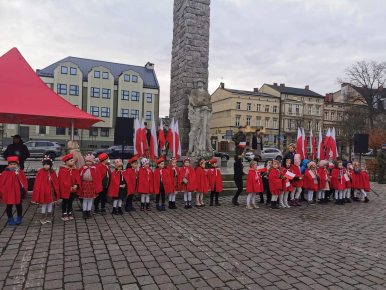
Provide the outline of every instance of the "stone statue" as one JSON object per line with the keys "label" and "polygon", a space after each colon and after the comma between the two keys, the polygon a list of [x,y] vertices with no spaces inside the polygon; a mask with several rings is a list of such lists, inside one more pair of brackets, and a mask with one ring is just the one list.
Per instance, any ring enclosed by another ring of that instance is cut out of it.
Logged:
{"label": "stone statue", "polygon": [[212,147],[211,142],[209,137],[210,123],[212,112],[211,97],[209,93],[204,89],[204,82],[198,80],[197,85],[197,89],[192,90],[189,96],[188,117],[190,122],[191,128],[189,135],[189,156],[199,156],[212,155]]}

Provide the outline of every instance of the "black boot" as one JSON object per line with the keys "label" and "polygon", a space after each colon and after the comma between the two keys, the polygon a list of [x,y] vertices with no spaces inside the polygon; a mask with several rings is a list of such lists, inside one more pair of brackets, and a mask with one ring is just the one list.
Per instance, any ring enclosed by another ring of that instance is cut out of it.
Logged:
{"label": "black boot", "polygon": [[273,210],[279,209],[279,207],[277,207],[277,201],[271,201],[271,209],[275,209]]}
{"label": "black boot", "polygon": [[118,213],[119,215],[123,215],[123,212],[121,207],[118,207]]}
{"label": "black boot", "polygon": [[146,209],[147,211],[151,211],[150,203],[146,203]]}
{"label": "black boot", "polygon": [[90,219],[92,218],[92,214],[91,211],[87,211],[87,218]]}
{"label": "black boot", "polygon": [[336,199],[335,202],[336,205],[340,205],[340,200],[338,199]]}
{"label": "black boot", "polygon": [[161,210],[161,211],[165,211],[166,210],[165,205],[165,203],[162,203]]}
{"label": "black boot", "polygon": [[259,193],[260,199],[259,204],[264,204],[264,198],[263,193]]}
{"label": "black boot", "polygon": [[237,200],[234,199],[236,198],[232,198],[232,204],[235,206],[239,206],[239,204]]}
{"label": "black boot", "polygon": [[174,201],[172,201],[172,209],[177,209],[176,204],[176,202]]}
{"label": "black boot", "polygon": [[188,209],[189,209],[189,206],[187,200],[185,203],[185,207],[183,208]]}
{"label": "black boot", "polygon": [[125,207],[125,211],[128,212],[132,211],[131,210],[129,204],[127,203]]}
{"label": "black boot", "polygon": [[159,211],[161,211],[161,207],[160,207],[159,203],[156,203],[156,209]]}
{"label": "black boot", "polygon": [[215,192],[211,191],[210,198],[210,202],[209,206],[213,206],[214,197],[214,193]]}
{"label": "black boot", "polygon": [[341,205],[345,205],[344,200],[342,199],[340,199],[340,203]]}
{"label": "black boot", "polygon": [[169,201],[169,205],[168,208],[171,209],[173,208],[172,203],[172,201]]}
{"label": "black boot", "polygon": [[140,202],[142,203],[141,204],[140,211],[144,211],[145,203]]}
{"label": "black boot", "polygon": [[114,215],[118,215],[118,212],[116,207],[113,207],[112,215],[113,214]]}
{"label": "black boot", "polygon": [[349,198],[347,198],[346,201],[348,203],[352,203],[351,199]]}
{"label": "black boot", "polygon": [[86,219],[87,219],[87,211],[83,211],[83,218]]}
{"label": "black boot", "polygon": [[366,195],[365,200],[364,202],[367,203],[370,201]]}
{"label": "black boot", "polygon": [[275,201],[275,203],[276,209],[280,209],[279,202],[279,200]]}
{"label": "black boot", "polygon": [[217,206],[221,206],[221,204],[219,202],[219,192],[216,192],[215,195],[215,205]]}
{"label": "black boot", "polygon": [[192,201],[188,201],[188,204],[189,208],[192,208]]}

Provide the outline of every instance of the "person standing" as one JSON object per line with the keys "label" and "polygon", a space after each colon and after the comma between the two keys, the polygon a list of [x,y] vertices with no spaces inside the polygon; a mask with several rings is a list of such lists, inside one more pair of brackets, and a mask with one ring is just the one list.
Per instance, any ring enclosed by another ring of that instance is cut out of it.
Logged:
{"label": "person standing", "polygon": [[27,147],[23,142],[20,135],[14,135],[13,138],[13,143],[7,146],[7,147],[4,153],[4,159],[6,159],[9,157],[14,156],[18,157],[19,162],[19,166],[21,170],[24,170],[24,163],[26,159],[30,157],[30,155],[29,151]]}
{"label": "person standing", "polygon": [[241,126],[239,126],[238,129],[239,131],[233,135],[232,140],[234,143],[235,141],[236,149],[236,155],[241,155],[243,151],[244,153],[244,148],[239,146],[240,143],[242,142],[246,142],[246,136],[243,131],[243,127]]}
{"label": "person standing", "polygon": [[386,144],[382,144],[381,147],[382,148],[380,152],[377,157],[378,165],[378,184],[386,184]]}
{"label": "person standing", "polygon": [[288,150],[283,157],[283,162],[282,166],[285,166],[285,162],[287,159],[291,159],[291,164],[294,164],[295,160],[294,159],[296,152],[296,148],[295,144],[291,143],[288,147]]}
{"label": "person standing", "polygon": [[73,154],[73,159],[75,163],[75,167],[79,170],[80,169],[85,165],[85,161],[80,151],[80,148],[78,143],[76,142],[78,141],[70,140],[67,144],[67,149],[69,150],[69,154]]}
{"label": "person standing", "polygon": [[254,154],[254,161],[258,162],[260,158],[262,150],[263,150],[263,139],[262,137],[259,129],[257,129],[254,136],[252,138],[252,147]]}
{"label": "person standing", "polygon": [[234,181],[237,187],[237,190],[233,198],[232,199],[232,204],[235,206],[239,206],[238,199],[238,198],[243,190],[243,175],[245,175],[244,171],[243,170],[244,166],[242,162],[242,159],[244,155],[244,153],[240,154],[242,155],[237,155],[233,158],[235,159],[234,166]]}

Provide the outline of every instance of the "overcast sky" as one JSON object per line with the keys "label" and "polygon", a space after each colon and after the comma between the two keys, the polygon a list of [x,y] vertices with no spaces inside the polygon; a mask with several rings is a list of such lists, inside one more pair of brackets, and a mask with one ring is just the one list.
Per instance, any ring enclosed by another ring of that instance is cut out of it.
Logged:
{"label": "overcast sky", "polygon": [[[386,61],[386,20],[385,16],[386,1],[381,0],[212,0],[211,9],[209,84],[209,93],[213,92],[222,80],[227,88],[247,90],[260,87],[265,83],[284,83],[288,86],[301,87],[309,85],[311,90],[323,95],[340,89],[335,78],[344,76],[344,69],[356,61],[365,60]],[[0,0],[0,56],[13,47],[17,47],[34,69],[41,69],[68,56],[72,56],[144,66],[147,61],[153,62],[161,88],[160,117],[169,114],[170,68],[171,58],[173,0],[110,0],[106,1],[72,0],[53,1],[43,0]]]}

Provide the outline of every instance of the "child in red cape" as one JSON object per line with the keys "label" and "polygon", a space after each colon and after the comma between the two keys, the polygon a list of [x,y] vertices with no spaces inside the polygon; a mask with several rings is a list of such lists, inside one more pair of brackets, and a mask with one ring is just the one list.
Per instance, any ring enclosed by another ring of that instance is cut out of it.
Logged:
{"label": "child in red cape", "polygon": [[255,161],[251,161],[249,171],[247,177],[246,191],[248,195],[247,198],[247,203],[246,207],[248,210],[255,209],[259,208],[256,204],[255,198],[257,193],[261,193],[264,191],[262,179],[260,172],[257,169],[258,163]]}
{"label": "child in red cape", "polygon": [[[12,156],[7,158],[8,165],[5,169],[0,176],[0,196],[2,199],[2,203],[7,205],[6,210],[8,218],[9,225],[13,226],[21,224],[22,220],[22,206],[21,202],[28,194],[28,183],[24,172],[19,167],[19,160],[17,156]],[[15,223],[15,219],[14,221],[12,210],[14,204],[16,206],[17,214],[17,219]]]}
{"label": "child in red cape", "polygon": [[301,206],[299,199],[302,192],[303,184],[303,175],[302,175],[300,167],[301,163],[301,158],[300,154],[295,154],[294,157],[294,162],[291,166],[291,172],[295,173],[295,177],[292,181],[293,190],[291,192],[290,196],[291,202],[291,206]]}
{"label": "child in red cape", "polygon": [[348,182],[347,180],[346,183],[346,188],[343,194],[343,201],[346,203],[352,203],[351,199],[351,192],[352,184],[351,180],[352,170],[352,163],[347,161],[346,161],[343,163],[344,167],[343,171],[349,178]]}
{"label": "child in red cape", "polygon": [[217,159],[213,159],[211,160],[210,161],[211,167],[208,171],[208,173],[209,187],[211,191],[210,200],[210,206],[213,206],[213,199],[215,196],[215,204],[216,206],[220,206],[219,199],[219,193],[222,192],[223,188],[221,172],[219,168],[218,169]]}
{"label": "child in red cape", "polygon": [[[94,213],[97,214],[102,214],[102,215],[106,214],[106,210],[105,207],[107,199],[108,192],[110,181],[111,176],[111,172],[109,162],[109,158],[107,154],[105,153],[101,153],[103,154],[98,155],[99,162],[96,166],[99,172],[102,185],[102,191],[98,193],[98,194],[94,201]],[[99,209],[99,204],[101,204],[101,209]]]}
{"label": "child in red cape", "polygon": [[329,190],[329,161],[327,160],[321,160],[318,167],[317,171],[318,175],[318,204],[322,204],[326,203],[325,198],[325,192]]}
{"label": "child in red cape", "polygon": [[176,196],[180,190],[179,179],[179,169],[177,166],[177,159],[173,157],[170,160],[169,165],[167,169],[169,172],[172,179],[173,186],[173,190],[169,195],[169,209],[177,209],[176,205],[175,204],[175,200]]}
{"label": "child in red cape", "polygon": [[138,186],[137,184],[138,191],[141,195],[141,211],[144,211],[145,207],[145,203],[146,205],[146,210],[149,211],[151,210],[150,205],[150,196],[154,191],[153,171],[149,168],[149,160],[143,157],[141,161],[142,165],[143,166],[139,169],[138,176]]}
{"label": "child in red cape", "polygon": [[127,195],[127,184],[128,182],[124,173],[123,168],[123,163],[121,159],[115,159],[114,164],[115,170],[111,174],[111,179],[110,186],[108,194],[113,200],[113,208],[112,215],[123,215],[122,206],[123,201]]}
{"label": "child in red cape", "polygon": [[282,188],[282,194],[280,195],[279,202],[279,207],[284,208],[290,208],[289,204],[288,206],[288,201],[289,193],[293,191],[293,188],[291,180],[285,177],[286,172],[295,173],[293,172],[292,171],[292,160],[289,158],[285,160],[285,164],[286,165],[281,168],[281,175],[284,177],[282,183],[283,181]]}
{"label": "child in red cape", "polygon": [[42,161],[43,168],[38,171],[34,184],[32,198],[31,202],[38,204],[42,204],[41,211],[42,215],[40,221],[41,224],[51,223],[52,217],[52,204],[58,200],[59,188],[59,182],[56,173],[52,168],[54,162],[47,156],[45,156]]}
{"label": "child in red cape", "polygon": [[[154,172],[154,192],[156,195],[156,206],[157,210],[161,211],[165,211],[165,196],[166,194],[170,194],[173,190],[173,186],[172,179],[170,173],[165,167],[165,162],[164,158],[161,158],[156,161],[156,163],[158,167]],[[161,196],[162,201],[162,205],[160,206],[159,204],[160,198]]]}
{"label": "child in red cape", "polygon": [[96,158],[91,154],[87,154],[85,157],[85,164],[80,169],[81,183],[81,191],[78,192],[79,197],[83,198],[83,204],[82,202],[83,212],[83,218],[87,219],[91,218],[91,211],[93,202],[97,195],[99,193],[103,191],[102,183],[100,173],[98,169],[94,163]]}
{"label": "child in red cape", "polygon": [[199,207],[205,206],[203,199],[204,194],[207,194],[209,189],[208,182],[208,178],[207,173],[205,169],[206,165],[206,163],[205,159],[201,159],[203,160],[200,160],[196,169],[197,188],[196,197],[196,206]]}
{"label": "child in red cape", "polygon": [[303,184],[304,189],[307,189],[308,194],[307,199],[309,204],[311,205],[315,205],[315,201],[314,203],[313,198],[314,191],[318,191],[318,179],[319,177],[316,168],[316,163],[312,161],[307,164],[307,168],[304,175]]}
{"label": "child in red cape", "polygon": [[280,208],[278,204],[277,203],[278,197],[280,196],[282,188],[282,181],[283,177],[280,173],[279,169],[280,165],[278,161],[277,160],[273,160],[272,162],[272,166],[268,171],[269,188],[271,192],[272,197],[271,198],[271,209],[278,209]]}
{"label": "child in red cape", "polygon": [[351,180],[351,185],[354,190],[353,194],[354,196],[353,200],[356,202],[358,202],[360,201],[359,197],[360,187],[360,180],[361,168],[358,162],[353,162],[353,166],[352,173],[350,176]]}
{"label": "child in red cape", "polygon": [[346,183],[344,180],[343,164],[342,161],[338,161],[335,168],[332,170],[331,175],[331,187],[335,189],[335,196],[336,204],[339,205],[344,205],[343,198],[343,193],[346,187]]}
{"label": "child in red cape", "polygon": [[183,164],[184,162],[184,166],[180,169],[179,176],[179,182],[180,188],[184,193],[185,209],[188,209],[192,207],[191,201],[192,199],[192,191],[196,191],[197,187],[196,179],[196,175],[194,169],[190,164],[190,158],[185,158]]}
{"label": "child in red cape", "polygon": [[133,205],[133,199],[134,195],[137,191],[137,186],[138,168],[137,170],[138,164],[138,158],[136,157],[132,157],[128,162],[129,166],[124,173],[125,177],[128,182],[127,187],[127,196],[125,210],[128,212],[132,211],[136,211],[136,210]]}
{"label": "child in red cape", "polygon": [[362,165],[361,168],[360,179],[359,184],[362,200],[364,197],[364,202],[368,204],[369,200],[367,196],[367,192],[368,192],[371,190],[369,180],[369,176],[366,170],[366,167]]}
{"label": "child in red cape", "polygon": [[60,166],[58,177],[59,181],[59,195],[62,200],[62,220],[64,221],[73,220],[74,218],[72,214],[72,207],[75,196],[80,190],[81,182],[79,172],[75,166],[75,162],[73,158],[73,153],[64,156],[61,160],[65,163]]}

